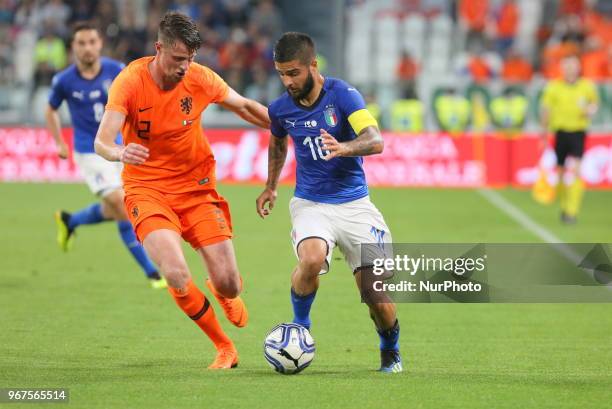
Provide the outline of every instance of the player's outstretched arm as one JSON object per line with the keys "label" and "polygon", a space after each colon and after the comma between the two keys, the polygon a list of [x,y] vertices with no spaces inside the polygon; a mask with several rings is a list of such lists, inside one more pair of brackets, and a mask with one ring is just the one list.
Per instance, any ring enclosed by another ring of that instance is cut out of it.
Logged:
{"label": "player's outstretched arm", "polygon": [[[259,196],[256,201],[256,209],[259,216],[263,218],[269,214],[273,208],[277,195],[277,186],[286,158],[288,150],[288,138],[286,137],[280,138],[270,134],[270,139],[268,153],[268,176],[265,189]],[[266,208],[266,203],[268,204],[268,208]]]}
{"label": "player's outstretched arm", "polygon": [[235,113],[246,121],[256,126],[267,129],[270,127],[270,120],[268,114],[267,108],[255,101],[244,97],[231,88],[230,89],[228,95],[224,101],[219,103],[219,105]]}
{"label": "player's outstretched arm", "polygon": [[94,145],[96,153],[101,156],[110,161],[120,161],[127,164],[139,165],[144,163],[149,155],[149,149],[139,144],[131,143],[126,146],[116,144],[115,140],[119,132],[125,121],[126,115],[118,111],[106,110],[102,118],[95,140]]}
{"label": "player's outstretched arm", "polygon": [[45,116],[47,127],[53,138],[56,144],[58,151],[58,156],[62,159],[66,159],[68,156],[68,147],[61,135],[61,121],[58,112],[51,105],[47,105]]}
{"label": "player's outstretched arm", "polygon": [[324,129],[320,129],[323,145],[323,149],[329,152],[323,159],[328,160],[342,156],[346,157],[365,156],[382,153],[384,146],[384,141],[378,127],[374,126],[368,126],[363,129],[355,139],[345,142],[339,142]]}

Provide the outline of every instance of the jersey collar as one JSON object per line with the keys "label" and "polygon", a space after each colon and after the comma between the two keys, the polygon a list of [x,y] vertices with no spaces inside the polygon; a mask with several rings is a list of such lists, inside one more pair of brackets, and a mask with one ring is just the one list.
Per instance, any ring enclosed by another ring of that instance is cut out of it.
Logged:
{"label": "jersey collar", "polygon": [[325,76],[324,80],[324,84],[323,82],[320,93],[317,99],[312,105],[308,106],[303,105],[297,101],[294,100],[287,91],[288,94],[295,106],[301,109],[309,111],[313,111],[319,105],[326,93],[326,89],[327,79]]}

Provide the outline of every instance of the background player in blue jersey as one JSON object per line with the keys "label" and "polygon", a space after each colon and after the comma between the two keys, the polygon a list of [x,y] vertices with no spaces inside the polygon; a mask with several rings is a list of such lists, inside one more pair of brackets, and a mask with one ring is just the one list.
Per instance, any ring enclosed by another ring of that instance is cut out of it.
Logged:
{"label": "background player in blue jersey", "polygon": [[65,99],[71,115],[74,132],[74,159],[90,190],[102,200],[71,214],[65,211],[58,211],[55,216],[58,228],[58,243],[65,252],[72,246],[75,229],[81,225],[95,224],[109,220],[116,220],[121,239],[150,280],[152,288],[166,288],[166,282],[158,273],[156,266],[149,259],[142,245],[138,241],[126,214],[123,201],[124,195],[120,174],[121,166],[116,163],[109,162],[97,155],[94,150],[94,139],[107,102],[107,95],[110,84],[125,65],[111,59],[101,57],[102,41],[101,35],[94,26],[82,22],[74,28],[71,46],[74,54],[75,63],[56,75],[53,79],[46,116],[47,125],[56,142],[60,158],[64,159],[68,158],[68,148],[61,136],[61,124],[57,110]]}
{"label": "background player in blue jersey", "polygon": [[[270,104],[271,134],[269,152],[268,178],[265,189],[256,201],[257,211],[261,217],[267,216],[273,208],[277,195],[276,188],[287,153],[287,134],[293,139],[297,161],[297,182],[294,196],[290,203],[293,246],[299,261],[292,275],[291,299],[294,312],[294,322],[309,328],[311,324],[309,314],[319,283],[319,275],[329,269],[333,247],[338,246],[354,273],[357,284],[361,292],[361,274],[372,268],[372,262],[361,254],[361,243],[380,243],[383,258],[386,244],[391,243],[391,234],[381,214],[369,199],[361,156],[382,153],[383,141],[376,121],[365,108],[365,102],[357,90],[341,80],[323,77],[318,71],[314,43],[310,37],[301,33],[285,33],[275,45],[274,55],[275,67],[287,92]],[[364,297],[380,338],[381,372],[402,372],[402,365],[399,349],[399,325],[394,304],[390,302],[373,302]]]}

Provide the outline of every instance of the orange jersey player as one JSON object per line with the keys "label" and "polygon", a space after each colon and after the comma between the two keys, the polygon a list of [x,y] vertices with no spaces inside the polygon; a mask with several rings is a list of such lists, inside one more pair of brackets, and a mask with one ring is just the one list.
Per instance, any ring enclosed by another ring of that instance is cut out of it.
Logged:
{"label": "orange jersey player", "polygon": [[[231,368],[238,364],[238,356],[235,346],[221,328],[209,301],[193,282],[181,248],[181,238],[187,241],[201,256],[211,277],[205,282],[231,322],[238,327],[246,325],[248,318],[246,307],[239,296],[242,286],[232,243],[232,229],[228,203],[216,192],[214,156],[200,126],[202,113],[210,103],[217,103],[257,126],[269,128],[269,117],[265,107],[236,93],[213,70],[192,62],[202,42],[195,23],[183,14],[171,12],[165,15],[160,23],[155,56],[134,61],[120,73],[111,86],[108,103],[95,140],[95,151],[109,161],[120,161],[125,165],[122,176],[126,194],[125,206],[138,237],[167,280],[170,293],[178,305],[212,340],[217,350],[216,360],[208,368]],[[124,138],[124,145],[117,145],[113,140],[120,129]]]}

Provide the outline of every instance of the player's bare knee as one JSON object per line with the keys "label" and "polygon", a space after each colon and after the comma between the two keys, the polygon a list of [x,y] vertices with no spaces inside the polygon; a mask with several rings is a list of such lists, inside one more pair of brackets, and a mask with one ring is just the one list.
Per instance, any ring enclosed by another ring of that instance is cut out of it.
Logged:
{"label": "player's bare knee", "polygon": [[370,309],[372,313],[386,313],[392,311],[394,311],[394,305],[393,303],[371,302],[367,304]]}
{"label": "player's bare knee", "polygon": [[226,275],[226,276],[213,282],[216,291],[226,298],[235,298],[240,294],[241,290],[241,284],[239,280],[236,280],[231,277]]}
{"label": "player's bare knee", "polygon": [[308,238],[299,243],[297,249],[299,261],[299,268],[298,268],[300,275],[305,274],[311,279],[318,276],[319,272],[323,269],[327,254],[327,244],[324,240],[317,238]]}
{"label": "player's bare knee", "polygon": [[129,220],[125,207],[122,201],[117,205],[115,212],[116,218],[118,221]]}
{"label": "player's bare knee", "polygon": [[170,286],[174,288],[184,288],[187,284],[191,277],[188,268],[184,263],[180,262],[167,261],[167,262],[162,261],[160,264],[160,270]]}
{"label": "player's bare knee", "polygon": [[115,220],[127,220],[127,215],[125,211],[123,200],[123,195],[119,191],[115,191],[104,197],[103,202],[106,209],[105,210],[106,216]]}
{"label": "player's bare knee", "polygon": [[303,254],[300,258],[300,270],[309,277],[316,277],[323,268],[325,261],[325,253],[309,253],[307,254]]}
{"label": "player's bare knee", "polygon": [[172,271],[172,272],[163,274],[169,286],[175,288],[179,289],[181,288],[185,288],[189,282],[189,275],[181,274],[180,272]]}
{"label": "player's bare knee", "polygon": [[388,328],[392,326],[396,319],[396,311],[395,304],[391,302],[380,302],[376,303],[372,303],[368,304],[370,312],[370,316],[373,316],[376,324],[381,328]]}
{"label": "player's bare knee", "polygon": [[229,280],[228,284],[226,284],[226,287],[224,295],[227,298],[233,298],[238,297],[241,291],[241,284],[239,280]]}
{"label": "player's bare knee", "polygon": [[123,201],[120,197],[113,197],[111,204],[112,207],[115,215],[115,218],[119,220],[126,220],[128,219],[127,215]]}

